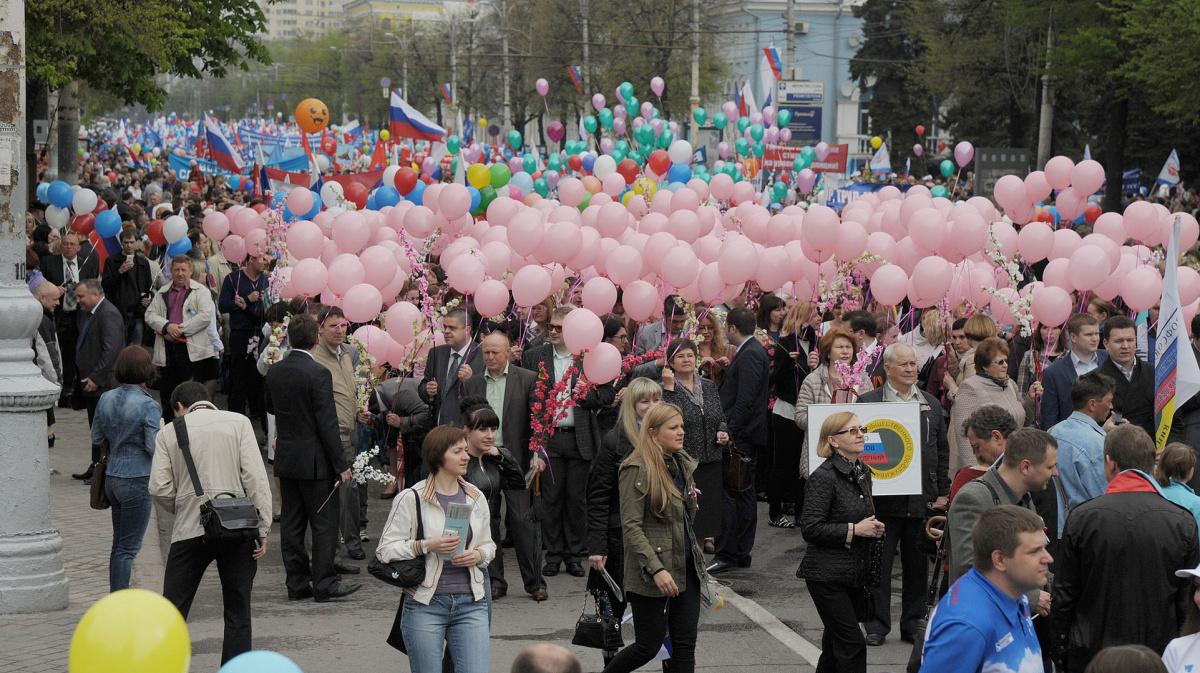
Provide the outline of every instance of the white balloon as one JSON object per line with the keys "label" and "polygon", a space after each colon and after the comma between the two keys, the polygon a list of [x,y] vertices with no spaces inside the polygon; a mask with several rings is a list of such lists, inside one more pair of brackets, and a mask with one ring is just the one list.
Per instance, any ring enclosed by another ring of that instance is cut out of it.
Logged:
{"label": "white balloon", "polygon": [[181,240],[186,237],[188,228],[187,221],[182,217],[178,215],[172,215],[165,220],[163,226],[163,234],[168,243],[174,243]]}
{"label": "white balloon", "polygon": [[329,160],[324,154],[319,154],[315,156],[316,161],[318,170],[320,173],[324,173],[328,171],[329,167]]}
{"label": "white balloon", "polygon": [[384,171],[382,181],[384,186],[395,186],[395,181],[394,183],[396,173],[400,170],[401,166],[388,166]]}
{"label": "white balloon", "polygon": [[96,194],[92,189],[82,188],[73,195],[72,208],[75,214],[85,214],[92,213],[98,205],[98,199]]}
{"label": "white balloon", "polygon": [[595,160],[592,173],[595,177],[602,180],[616,171],[617,164],[614,158],[608,155],[601,155]]}
{"label": "white balloon", "polygon": [[320,192],[322,201],[325,206],[329,208],[335,207],[344,201],[344,189],[341,184],[334,182],[326,182],[322,187]]}
{"label": "white balloon", "polygon": [[50,205],[45,209],[45,215],[47,223],[53,228],[58,229],[62,229],[68,224],[70,217],[68,210],[64,208],[60,208],[56,206]]}
{"label": "white balloon", "polygon": [[692,160],[693,152],[691,144],[685,140],[676,140],[669,145],[668,154],[672,162],[681,164],[690,165]]}

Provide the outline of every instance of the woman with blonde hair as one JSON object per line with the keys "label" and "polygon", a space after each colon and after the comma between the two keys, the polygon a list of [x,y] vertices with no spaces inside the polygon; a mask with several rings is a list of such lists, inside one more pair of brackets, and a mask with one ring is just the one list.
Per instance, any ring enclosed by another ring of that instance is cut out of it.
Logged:
{"label": "woman with blonde hair", "polygon": [[619,470],[620,508],[625,549],[624,578],[626,592],[634,614],[635,642],[621,650],[604,669],[604,673],[629,673],[650,662],[658,651],[669,629],[673,647],[669,667],[672,673],[692,673],[695,668],[695,649],[700,607],[701,587],[708,583],[703,554],[697,544],[693,523],[696,510],[696,488],[691,478],[698,462],[683,450],[684,434],[682,412],[673,405],[659,402],[646,413],[633,452]]}
{"label": "woman with blonde hair", "polygon": [[701,316],[696,327],[696,338],[698,349],[698,370],[700,375],[712,381],[719,386],[735,350],[726,343],[723,334],[724,330],[716,313],[709,310]]}
{"label": "woman with blonde hair", "polygon": [[868,586],[867,558],[873,541],[884,536],[884,524],[874,517],[871,470],[859,459],[865,445],[865,428],[853,412],[845,411],[832,414],[823,422],[819,436],[818,455],[826,459],[809,477],[800,522],[801,533],[808,546],[797,573],[804,580],[824,626],[818,670],[842,673],[866,673],[866,642],[859,625],[860,618],[872,610],[866,610],[872,587]]}
{"label": "woman with blonde hair", "polygon": [[[809,463],[807,439],[808,425],[808,405],[821,404],[853,402],[854,397],[870,390],[869,382],[852,391],[843,383],[834,363],[839,362],[852,366],[857,358],[854,339],[851,334],[843,330],[832,330],[823,334],[818,346],[818,365],[803,381],[797,394],[794,415],[794,422],[802,436],[799,475],[808,475]],[[794,523],[777,527],[794,527]]]}

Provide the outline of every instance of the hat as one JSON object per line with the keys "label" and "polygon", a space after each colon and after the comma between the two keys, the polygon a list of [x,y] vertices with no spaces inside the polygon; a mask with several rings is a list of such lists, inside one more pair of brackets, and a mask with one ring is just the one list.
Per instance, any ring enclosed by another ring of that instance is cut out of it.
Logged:
{"label": "hat", "polygon": [[1175,576],[1181,578],[1192,577],[1196,578],[1200,578],[1200,566],[1195,567],[1197,568],[1192,568],[1179,570],[1175,571]]}

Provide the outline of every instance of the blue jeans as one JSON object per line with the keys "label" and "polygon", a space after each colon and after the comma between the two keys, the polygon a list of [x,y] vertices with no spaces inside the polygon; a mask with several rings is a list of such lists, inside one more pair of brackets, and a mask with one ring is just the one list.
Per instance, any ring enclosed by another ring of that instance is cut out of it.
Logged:
{"label": "blue jeans", "polygon": [[148,477],[134,477],[130,478],[107,476],[105,482],[105,492],[111,504],[113,527],[113,541],[110,556],[110,591],[114,592],[129,588],[133,560],[140,550],[153,505],[148,490]]}
{"label": "blue jeans", "polygon": [[453,663],[455,673],[488,673],[490,626],[489,613],[490,601],[486,598],[475,602],[470,594],[444,594],[432,596],[429,605],[424,605],[409,597],[404,600],[402,630],[408,653],[411,673],[440,673],[443,669],[443,652],[448,653]]}

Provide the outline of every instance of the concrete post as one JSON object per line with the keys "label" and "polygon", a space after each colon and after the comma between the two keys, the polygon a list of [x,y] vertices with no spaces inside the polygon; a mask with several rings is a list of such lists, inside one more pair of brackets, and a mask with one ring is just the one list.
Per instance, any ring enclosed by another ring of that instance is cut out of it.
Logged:
{"label": "concrete post", "polygon": [[25,0],[10,0],[0,5],[0,316],[0,401],[0,493],[0,614],[47,612],[67,608],[69,595],[62,557],[62,540],[50,521],[49,464],[44,411],[57,400],[59,387],[45,380],[34,363],[31,343],[42,315],[41,306],[33,299],[24,281],[24,213],[27,201],[24,159],[25,110]]}

